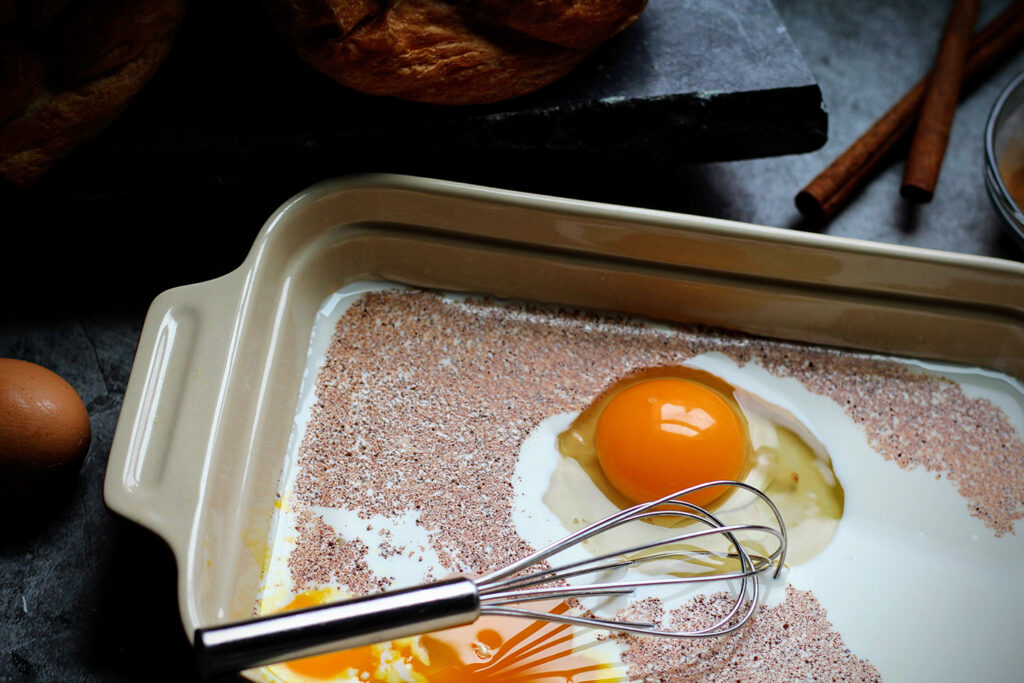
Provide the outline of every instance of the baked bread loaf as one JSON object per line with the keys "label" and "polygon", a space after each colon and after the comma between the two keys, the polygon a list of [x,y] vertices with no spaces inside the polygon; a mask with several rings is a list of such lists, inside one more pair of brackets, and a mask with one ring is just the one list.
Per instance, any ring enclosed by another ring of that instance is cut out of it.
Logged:
{"label": "baked bread loaf", "polygon": [[20,187],[30,186],[62,156],[110,123],[156,71],[168,53],[175,30],[184,13],[184,0],[0,0],[0,123],[0,177]]}
{"label": "baked bread loaf", "polygon": [[635,20],[645,8],[646,0],[264,0],[274,22],[303,59],[342,84],[362,92],[436,104],[459,105],[491,103],[529,93],[565,75],[595,47]]}

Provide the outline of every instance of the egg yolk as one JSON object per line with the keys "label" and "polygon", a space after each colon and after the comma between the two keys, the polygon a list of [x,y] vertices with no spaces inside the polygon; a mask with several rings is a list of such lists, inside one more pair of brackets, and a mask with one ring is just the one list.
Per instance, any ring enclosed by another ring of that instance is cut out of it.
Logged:
{"label": "egg yolk", "polygon": [[[724,398],[709,388],[688,380],[669,378],[644,381],[629,387],[610,399],[597,421],[595,443],[601,467],[611,484],[624,496],[637,503],[659,499],[681,489],[714,480],[739,478],[746,459],[746,442],[743,428],[735,411]],[[703,506],[713,501],[725,492],[724,488],[713,487],[687,495],[685,501]]]}
{"label": "egg yolk", "polygon": [[[423,635],[344,651],[326,653],[287,662],[283,666],[306,681],[356,680],[369,682],[450,683],[485,683],[498,681],[524,683],[606,683],[622,680],[606,663],[591,659],[574,651],[571,627],[564,624],[484,616],[472,624]],[[284,609],[289,610],[317,606],[338,598],[334,589],[322,588],[299,593]],[[535,607],[560,615],[569,610],[567,603],[553,600],[535,603]],[[285,674],[285,681],[293,678]]]}
{"label": "egg yolk", "polygon": [[[375,664],[374,655],[370,648],[366,647],[318,655],[290,661],[286,664],[292,671],[312,678],[329,679],[352,670],[359,671],[373,668]],[[319,605],[328,602],[332,592],[328,589],[321,589],[298,594],[284,609],[288,610],[302,609]]]}

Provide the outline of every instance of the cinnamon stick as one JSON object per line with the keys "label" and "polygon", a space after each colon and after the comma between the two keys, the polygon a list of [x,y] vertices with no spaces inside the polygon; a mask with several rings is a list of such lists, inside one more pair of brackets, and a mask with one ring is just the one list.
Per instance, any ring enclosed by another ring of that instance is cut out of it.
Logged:
{"label": "cinnamon stick", "polygon": [[909,152],[900,194],[911,202],[924,203],[932,199],[944,157],[961,88],[965,63],[981,0],[955,0],[945,26],[937,57],[927,82],[926,90]]}
{"label": "cinnamon stick", "polygon": [[[890,151],[913,127],[925,95],[927,79],[923,79],[914,86],[850,147],[795,196],[796,207],[808,218],[820,220],[831,218],[843,207],[869,177]],[[964,68],[964,85],[969,86],[1023,44],[1024,38],[1024,0],[1015,0],[999,15],[987,24],[971,41],[969,55]]]}

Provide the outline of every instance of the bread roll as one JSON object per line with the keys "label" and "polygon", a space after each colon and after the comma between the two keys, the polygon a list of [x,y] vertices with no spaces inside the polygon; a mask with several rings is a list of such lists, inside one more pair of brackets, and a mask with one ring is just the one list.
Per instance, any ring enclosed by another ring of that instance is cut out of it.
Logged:
{"label": "bread roll", "polygon": [[595,47],[636,19],[644,8],[646,0],[407,0],[396,2],[366,0],[264,0],[276,24],[303,59],[342,84],[362,92],[436,104],[459,105],[490,103],[529,93],[565,75]]}
{"label": "bread roll", "polygon": [[[18,6],[10,25],[24,30],[6,32],[7,39],[0,43],[0,177],[19,187],[31,186],[60,158],[109,124],[153,75],[169,51],[173,36],[184,12],[184,0],[52,0],[37,3],[23,0]],[[11,35],[21,36],[15,43]]]}

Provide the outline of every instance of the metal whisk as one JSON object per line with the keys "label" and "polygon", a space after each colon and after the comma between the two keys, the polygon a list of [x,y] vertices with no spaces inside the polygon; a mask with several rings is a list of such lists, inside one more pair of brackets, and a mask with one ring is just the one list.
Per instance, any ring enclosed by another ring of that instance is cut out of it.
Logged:
{"label": "metal whisk", "polygon": [[[758,575],[774,567],[777,578],[785,559],[787,537],[782,517],[774,503],[761,491],[743,482],[724,480],[693,486],[658,500],[630,507],[594,523],[502,569],[477,579],[459,578],[213,627],[196,629],[194,643],[200,670],[207,676],[381,642],[471,623],[484,614],[518,617],[631,633],[676,638],[704,638],[724,635],[739,629],[755,612],[759,599]],[[640,587],[663,587],[722,580],[739,580],[732,609],[710,626],[692,631],[665,630],[658,624],[599,618],[594,616],[551,613],[512,606],[519,603],[633,594]],[[699,527],[635,546],[553,567],[537,566],[571,547],[619,526],[654,519],[697,522]],[[773,512],[778,528],[757,524],[725,524],[708,510],[682,500],[685,495],[706,488],[723,486],[744,489],[758,496]],[[739,566],[732,570],[701,573],[666,573],[663,577],[572,584],[568,581],[654,562],[677,562],[686,567],[710,558],[729,559]],[[768,555],[751,552],[736,536],[758,531],[776,538],[777,548]],[[726,538],[730,549],[724,552],[697,548],[672,548],[715,536]]]}

